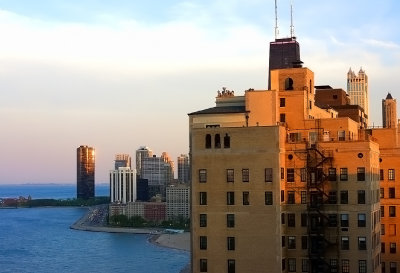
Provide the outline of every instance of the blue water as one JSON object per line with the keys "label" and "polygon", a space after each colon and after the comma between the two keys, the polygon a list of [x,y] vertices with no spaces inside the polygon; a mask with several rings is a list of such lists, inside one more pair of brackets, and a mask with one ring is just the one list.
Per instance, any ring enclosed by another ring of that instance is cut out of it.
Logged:
{"label": "blue water", "polygon": [[[8,197],[13,198],[21,196],[26,197],[30,196],[34,199],[50,198],[55,199],[61,199],[76,198],[76,184],[28,184],[6,185],[0,185],[0,198],[6,198]],[[109,196],[109,184],[95,184],[95,196]]]}

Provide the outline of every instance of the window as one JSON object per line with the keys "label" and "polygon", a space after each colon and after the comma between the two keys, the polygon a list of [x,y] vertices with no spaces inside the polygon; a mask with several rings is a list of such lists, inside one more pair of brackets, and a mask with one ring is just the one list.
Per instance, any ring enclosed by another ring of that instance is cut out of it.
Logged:
{"label": "window", "polygon": [[210,149],[211,147],[211,135],[209,134],[207,134],[205,140],[205,147],[206,149]]}
{"label": "window", "polygon": [[224,148],[230,148],[230,136],[227,134],[225,134],[224,139]]}
{"label": "window", "polygon": [[381,262],[381,273],[386,273],[385,266],[385,262]]}
{"label": "window", "polygon": [[392,242],[390,244],[390,253],[396,253],[396,243]]}
{"label": "window", "polygon": [[200,236],[200,249],[202,250],[206,250],[207,248],[207,237],[205,236]]}
{"label": "window", "polygon": [[396,217],[396,207],[394,206],[389,206],[389,217]]}
{"label": "window", "polygon": [[280,98],[280,107],[285,107],[285,98]]}
{"label": "window", "polygon": [[349,237],[347,236],[342,236],[341,239],[341,250],[349,250]]}
{"label": "window", "polygon": [[385,235],[385,224],[381,224],[381,235]]}
{"label": "window", "polygon": [[396,224],[389,224],[389,235],[391,236],[395,236],[396,234]]}
{"label": "window", "polygon": [[280,122],[285,123],[286,122],[286,118],[285,114],[280,114]]}
{"label": "window", "polygon": [[249,182],[249,169],[242,169],[242,182]]}
{"label": "window", "polygon": [[330,191],[329,193],[328,200],[329,204],[337,204],[337,192],[335,191]]}
{"label": "window", "polygon": [[380,169],[380,179],[381,181],[384,180],[384,170],[382,169]]}
{"label": "window", "polygon": [[234,205],[235,201],[234,200],[234,192],[227,192],[227,205]]}
{"label": "window", "polygon": [[272,175],[273,173],[272,168],[265,168],[265,182],[272,182],[273,180],[273,175]]}
{"label": "window", "polygon": [[384,206],[380,206],[380,210],[381,218],[384,217],[384,211],[385,213]]}
{"label": "window", "polygon": [[365,190],[358,190],[358,204],[365,204]]}
{"label": "window", "polygon": [[395,170],[393,169],[389,169],[388,172],[388,180],[395,180]]}
{"label": "window", "polygon": [[390,273],[397,273],[397,263],[395,262],[390,262],[389,267],[390,265]]}
{"label": "window", "polygon": [[296,272],[296,259],[294,258],[288,258],[288,272]]}
{"label": "window", "polygon": [[358,227],[366,227],[366,214],[363,213],[359,213],[358,216]]}
{"label": "window", "polygon": [[389,188],[389,198],[395,198],[395,188]]}
{"label": "window", "polygon": [[221,143],[220,134],[216,134],[215,136],[214,143],[214,147],[217,148],[221,148]]}
{"label": "window", "polygon": [[242,194],[243,198],[243,205],[249,205],[249,192],[245,191],[247,192],[243,192]]}
{"label": "window", "polygon": [[207,192],[200,192],[200,205],[207,205]]}
{"label": "window", "polygon": [[307,259],[302,259],[302,272],[309,272],[309,260]]}
{"label": "window", "polygon": [[367,273],[367,264],[366,260],[359,260],[359,273]]}
{"label": "window", "polygon": [[289,77],[290,78],[286,78],[285,81],[285,90],[293,90],[293,79]]}
{"label": "window", "polygon": [[281,180],[285,179],[284,178],[284,168],[281,168]]}
{"label": "window", "polygon": [[301,239],[301,248],[303,249],[307,249],[308,247],[308,236],[302,236]]}
{"label": "window", "polygon": [[380,188],[380,199],[386,198],[384,196],[384,188]]}
{"label": "window", "polygon": [[286,261],[284,257],[282,260],[282,271],[286,270]]}
{"label": "window", "polygon": [[385,253],[385,243],[383,242],[381,242],[381,253]]}
{"label": "window", "polygon": [[207,259],[200,259],[200,272],[207,272]]}
{"label": "window", "polygon": [[341,141],[345,141],[345,131],[344,130],[340,130],[339,132],[338,130],[338,140]]}
{"label": "window", "polygon": [[301,204],[306,204],[307,202],[307,192],[305,191],[301,191]]}
{"label": "window", "polygon": [[281,213],[281,224],[285,224],[285,213]]}
{"label": "window", "polygon": [[207,182],[207,170],[205,169],[200,169],[199,172],[199,181],[200,183],[204,183]]}
{"label": "window", "polygon": [[330,262],[329,262],[331,270],[329,271],[332,273],[337,273],[338,271],[338,260],[336,259],[330,259]]}
{"label": "window", "polygon": [[328,214],[328,227],[337,227],[337,214]]}
{"label": "window", "polygon": [[341,227],[349,227],[349,214],[342,214],[340,215],[341,221]]}
{"label": "window", "polygon": [[288,227],[295,227],[295,214],[293,213],[289,213],[287,214],[288,218]]}
{"label": "window", "polygon": [[346,168],[340,168],[340,181],[347,181],[348,179],[348,169]]}
{"label": "window", "polygon": [[232,169],[227,169],[226,172],[227,182],[234,182],[234,170]]}
{"label": "window", "polygon": [[292,182],[296,181],[294,179],[294,168],[287,168],[287,182]]}
{"label": "window", "polygon": [[345,191],[341,191],[340,194],[340,203],[343,204],[348,204],[348,192],[347,190]]}
{"label": "window", "polygon": [[288,236],[288,249],[296,249],[296,237],[294,236]]}
{"label": "window", "polygon": [[307,173],[306,168],[301,168],[300,170],[300,174],[301,182],[306,182],[307,180]]}
{"label": "window", "polygon": [[349,260],[347,259],[343,259],[342,262],[342,273],[349,273],[350,271],[350,267]]}
{"label": "window", "polygon": [[284,202],[285,198],[284,190],[281,190],[281,202]]}
{"label": "window", "polygon": [[235,250],[235,237],[227,237],[227,250]]}
{"label": "window", "polygon": [[307,227],[307,220],[308,216],[307,218],[307,213],[301,213],[301,226],[303,227]]}
{"label": "window", "polygon": [[235,273],[235,260],[231,259],[228,259],[228,273]]}
{"label": "window", "polygon": [[358,249],[361,250],[366,250],[366,237],[358,237]]}
{"label": "window", "polygon": [[235,225],[235,215],[233,214],[227,214],[227,227],[233,228]]}
{"label": "window", "polygon": [[336,181],[336,168],[329,168],[328,171],[328,180],[331,181]]}
{"label": "window", "polygon": [[358,167],[357,170],[357,180],[360,181],[365,181],[365,168],[363,167]]}
{"label": "window", "polygon": [[269,191],[265,192],[265,205],[273,205],[273,198],[272,191]]}
{"label": "window", "polygon": [[287,194],[288,194],[288,198],[287,203],[290,204],[295,204],[295,192],[293,191],[288,191]]}
{"label": "window", "polygon": [[207,214],[200,214],[200,227],[207,227]]}

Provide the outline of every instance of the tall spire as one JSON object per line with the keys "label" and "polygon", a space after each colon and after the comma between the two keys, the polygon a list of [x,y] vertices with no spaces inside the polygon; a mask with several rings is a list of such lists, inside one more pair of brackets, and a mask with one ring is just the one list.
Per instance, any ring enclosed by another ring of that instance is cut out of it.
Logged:
{"label": "tall spire", "polygon": [[291,10],[290,8],[291,12],[291,21],[290,32],[291,38],[295,37],[294,31],[293,18],[293,7],[292,0],[291,1]]}
{"label": "tall spire", "polygon": [[278,23],[277,7],[277,0],[275,0],[275,39],[278,39],[279,34]]}

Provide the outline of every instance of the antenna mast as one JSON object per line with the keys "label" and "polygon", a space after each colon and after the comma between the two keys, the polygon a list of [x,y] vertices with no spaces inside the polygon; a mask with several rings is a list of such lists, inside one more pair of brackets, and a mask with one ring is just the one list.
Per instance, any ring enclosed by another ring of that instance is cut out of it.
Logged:
{"label": "antenna mast", "polygon": [[278,22],[277,7],[277,0],[275,0],[275,39],[278,39],[279,32],[278,27]]}
{"label": "antenna mast", "polygon": [[295,37],[294,31],[293,18],[293,7],[292,0],[291,1],[291,21],[290,32],[291,38]]}

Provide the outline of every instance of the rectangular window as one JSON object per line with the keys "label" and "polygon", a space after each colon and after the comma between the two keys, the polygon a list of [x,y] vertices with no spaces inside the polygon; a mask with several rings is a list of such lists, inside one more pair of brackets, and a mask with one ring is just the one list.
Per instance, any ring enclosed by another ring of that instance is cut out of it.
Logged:
{"label": "rectangular window", "polygon": [[287,168],[287,182],[292,182],[296,181],[294,179],[294,168]]}
{"label": "rectangular window", "polygon": [[288,194],[288,198],[287,203],[290,204],[295,204],[295,192],[293,191],[288,191],[287,194]]}
{"label": "rectangular window", "polygon": [[266,191],[265,194],[265,205],[273,205],[273,198],[272,191]]}
{"label": "rectangular window", "polygon": [[233,259],[228,259],[227,264],[228,262],[228,273],[235,273],[235,260]]}
{"label": "rectangular window", "polygon": [[342,262],[342,273],[349,273],[350,271],[350,264],[348,259],[343,259]]}
{"label": "rectangular window", "polygon": [[285,121],[286,123],[286,118],[285,114],[280,114],[280,122],[284,123]]}
{"label": "rectangular window", "polygon": [[358,167],[357,170],[357,180],[360,181],[365,181],[365,168],[363,167]]}
{"label": "rectangular window", "polygon": [[280,107],[285,107],[285,98],[280,98]]}
{"label": "rectangular window", "polygon": [[336,181],[336,168],[329,168],[328,171],[328,180],[331,181]]}
{"label": "rectangular window", "polygon": [[330,269],[331,267],[330,273],[338,273],[338,260],[336,259],[330,259]]}
{"label": "rectangular window", "polygon": [[303,227],[307,227],[307,213],[301,213],[301,226]]}
{"label": "rectangular window", "polygon": [[366,237],[358,237],[358,249],[361,250],[366,250]]}
{"label": "rectangular window", "polygon": [[204,183],[207,182],[207,170],[205,169],[200,169],[199,172],[199,181],[200,183]]}
{"label": "rectangular window", "polygon": [[282,247],[285,247],[286,243],[286,239],[285,236],[282,236],[281,239],[282,243],[281,241]]}
{"label": "rectangular window", "polygon": [[302,259],[302,272],[309,272],[309,260],[307,259]]}
{"label": "rectangular window", "polygon": [[340,130],[339,132],[338,130],[338,140],[341,141],[345,141],[345,131],[344,130]]}
{"label": "rectangular window", "polygon": [[235,250],[235,237],[227,237],[227,250]]}
{"label": "rectangular window", "polygon": [[294,236],[288,236],[288,249],[296,249],[296,237]]}
{"label": "rectangular window", "polygon": [[388,172],[388,180],[395,180],[395,169],[389,169]]}
{"label": "rectangular window", "polygon": [[340,168],[340,181],[347,181],[348,179],[348,169],[346,168]]}
{"label": "rectangular window", "polygon": [[265,168],[265,182],[272,182],[273,180],[273,169],[271,168]]}
{"label": "rectangular window", "polygon": [[207,205],[207,192],[201,192],[199,193],[200,195],[200,205]]}
{"label": "rectangular window", "polygon": [[390,262],[389,267],[390,265],[390,273],[397,273],[397,262]]}
{"label": "rectangular window", "polygon": [[243,192],[242,194],[243,200],[243,205],[249,205],[249,192],[245,191],[247,192]]}
{"label": "rectangular window", "polygon": [[389,198],[395,198],[395,188],[393,187],[394,188],[389,188]]}
{"label": "rectangular window", "polygon": [[[386,273],[385,266],[385,262],[381,262],[381,273]],[[396,271],[395,273],[397,273]]]}
{"label": "rectangular window", "polygon": [[284,178],[284,168],[281,168],[281,180],[285,179]]}
{"label": "rectangular window", "polygon": [[380,169],[380,180],[383,181],[384,179],[384,170],[382,169]]}
{"label": "rectangular window", "polygon": [[285,198],[285,195],[284,190],[281,190],[281,202],[284,202]]}
{"label": "rectangular window", "polygon": [[202,250],[206,250],[207,248],[207,237],[205,236],[200,236],[200,249]]}
{"label": "rectangular window", "polygon": [[242,182],[249,182],[249,169],[242,169]]}
{"label": "rectangular window", "polygon": [[396,253],[396,243],[392,242],[390,244],[390,253]]}
{"label": "rectangular window", "polygon": [[287,214],[288,218],[288,227],[295,227],[295,214],[293,213],[289,213]]}
{"label": "rectangular window", "polygon": [[340,194],[340,203],[343,204],[348,204],[348,192],[346,189],[345,191],[341,191]]}
{"label": "rectangular window", "polygon": [[328,196],[328,200],[329,204],[337,204],[337,192],[335,191],[330,191]]}
{"label": "rectangular window", "polygon": [[365,204],[365,190],[358,190],[358,204]]}
{"label": "rectangular window", "polygon": [[305,191],[301,191],[301,204],[306,204],[307,202],[307,192]]}
{"label": "rectangular window", "polygon": [[337,227],[337,214],[328,214],[328,226],[331,227]]}
{"label": "rectangular window", "polygon": [[308,247],[308,236],[302,236],[301,239],[301,248],[303,249],[307,249]]}
{"label": "rectangular window", "polygon": [[367,264],[366,260],[359,260],[359,273],[367,273]]}
{"label": "rectangular window", "polygon": [[233,228],[235,225],[235,215],[233,214],[227,214],[227,227]]}
{"label": "rectangular window", "polygon": [[227,182],[234,182],[234,170],[232,169],[228,169],[226,170]]}
{"label": "rectangular window", "polygon": [[200,227],[207,227],[207,214],[200,214]]}
{"label": "rectangular window", "polygon": [[307,173],[306,168],[301,168],[300,171],[301,182],[306,182],[307,180]]}
{"label": "rectangular window", "polygon": [[394,206],[389,206],[389,217],[396,217],[396,207]]}
{"label": "rectangular window", "polygon": [[285,213],[281,213],[281,224],[285,224]]}
{"label": "rectangular window", "polygon": [[380,188],[380,199],[386,198],[384,196],[384,188]]}
{"label": "rectangular window", "polygon": [[349,237],[347,236],[342,236],[341,239],[341,250],[349,250]]}
{"label": "rectangular window", "polygon": [[385,253],[385,242],[381,242],[381,253]]}
{"label": "rectangular window", "polygon": [[207,259],[200,259],[200,272],[205,272],[209,271],[207,269]]}
{"label": "rectangular window", "polygon": [[363,213],[359,213],[358,216],[358,227],[366,227],[366,214]]}
{"label": "rectangular window", "polygon": [[384,211],[385,213],[384,206],[380,206],[380,210],[381,218],[384,217]]}
{"label": "rectangular window", "polygon": [[349,214],[340,214],[341,222],[341,227],[349,227]]}
{"label": "rectangular window", "polygon": [[235,203],[234,196],[234,192],[227,192],[227,205],[234,205]]}
{"label": "rectangular window", "polygon": [[385,224],[381,224],[381,235],[385,235]]}
{"label": "rectangular window", "polygon": [[296,259],[294,258],[288,258],[288,272],[296,272]]}

